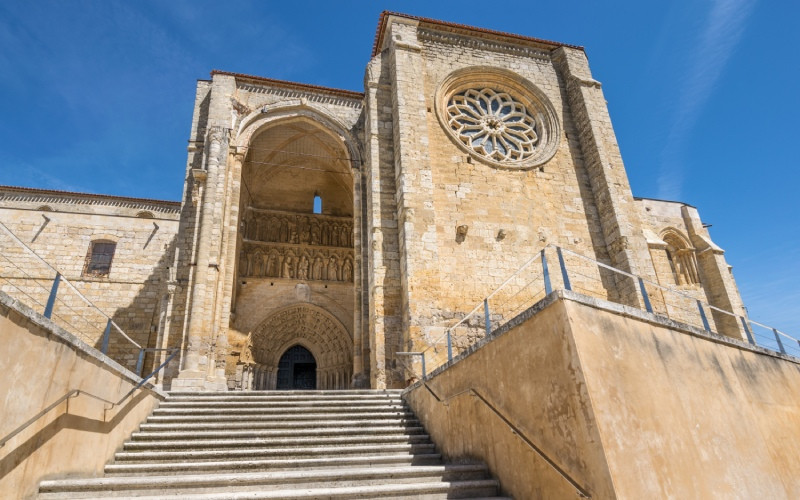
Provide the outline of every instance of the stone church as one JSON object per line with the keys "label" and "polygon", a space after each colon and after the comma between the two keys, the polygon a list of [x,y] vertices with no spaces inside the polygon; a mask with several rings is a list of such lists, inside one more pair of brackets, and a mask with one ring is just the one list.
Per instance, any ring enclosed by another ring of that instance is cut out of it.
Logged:
{"label": "stone church", "polygon": [[[192,390],[403,388],[415,377],[415,365],[398,353],[421,351],[549,243],[633,275],[670,287],[724,310],[743,315],[743,305],[722,250],[714,244],[695,207],[681,202],[636,198],[631,191],[600,83],[593,78],[583,47],[394,13],[381,15],[362,91],[342,90],[216,70],[197,83],[182,201],[172,202],[11,187],[0,188],[1,221],[113,316],[138,343],[151,348],[181,347],[181,354],[159,381],[165,388]],[[637,307],[642,299],[632,281],[605,278],[597,266],[571,275],[575,290]],[[745,336],[736,322],[710,315],[717,331],[741,340]],[[158,366],[165,354],[148,353],[146,367]],[[109,349],[125,359],[124,346],[113,341]]]}

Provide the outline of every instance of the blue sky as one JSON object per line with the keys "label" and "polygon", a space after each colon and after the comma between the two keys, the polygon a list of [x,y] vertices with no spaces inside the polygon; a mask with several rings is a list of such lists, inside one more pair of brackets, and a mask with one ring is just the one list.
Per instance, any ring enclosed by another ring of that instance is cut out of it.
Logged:
{"label": "blue sky", "polygon": [[796,195],[800,181],[797,155],[800,103],[796,87],[800,77],[799,35],[800,2],[753,0],[677,0],[668,2],[575,0],[515,2],[513,13],[505,3],[405,1],[302,2],[118,1],[3,1],[0,11],[0,184],[178,200],[181,193],[195,82],[217,69],[360,91],[380,11],[391,10],[586,46],[595,78],[602,83],[634,195],[679,200],[697,206],[715,241],[725,250],[752,318],[800,336],[800,204]]}

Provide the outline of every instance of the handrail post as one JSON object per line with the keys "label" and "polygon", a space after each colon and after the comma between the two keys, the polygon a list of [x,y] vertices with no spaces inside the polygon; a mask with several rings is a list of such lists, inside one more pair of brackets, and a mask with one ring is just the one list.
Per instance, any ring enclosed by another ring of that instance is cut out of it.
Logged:
{"label": "handrail post", "polygon": [[710,326],[702,305],[701,301],[699,300],[696,301],[703,324],[705,331],[710,332],[711,332]]}
{"label": "handrail post", "polygon": [[781,353],[786,355],[786,351],[778,333],[777,329],[773,328],[772,328]]}
{"label": "handrail post", "polygon": [[61,273],[57,272],[55,276],[44,312],[44,316],[49,319],[51,318],[54,306],[61,277]]}
{"label": "handrail post", "polygon": [[546,296],[552,293],[552,288],[546,256],[545,249],[541,249],[541,261],[542,265],[543,275]]}
{"label": "handrail post", "polygon": [[652,305],[651,305],[648,294],[645,287],[643,280],[640,276],[638,279],[640,289],[643,299],[645,307],[647,312],[653,313]]}
{"label": "handrail post", "polygon": [[423,379],[424,381],[427,377],[426,367],[425,360],[425,354],[426,353],[422,352],[420,353],[421,359],[421,363]]}
{"label": "handrail post", "polygon": [[740,319],[743,327],[745,331],[747,337],[750,344],[755,345],[757,345],[744,317],[740,315]]}
{"label": "handrail post", "polygon": [[140,348],[139,352],[136,367],[135,373],[141,377],[141,373],[144,356],[145,350]]}
{"label": "handrail post", "polygon": [[452,352],[452,347],[451,332],[449,329],[446,331],[447,337],[447,347],[448,361],[452,361],[453,357]]}
{"label": "handrail post", "polygon": [[102,340],[101,351],[102,353],[107,355],[108,353],[110,335],[112,323],[111,317],[107,321]]}
{"label": "handrail post", "polygon": [[485,334],[488,338],[491,332],[491,325],[488,298],[484,298],[484,305],[485,327]]}
{"label": "handrail post", "polygon": [[561,248],[557,246],[556,249],[560,267],[564,284],[564,288],[567,290],[571,290],[571,284],[568,275],[564,258],[562,252]]}

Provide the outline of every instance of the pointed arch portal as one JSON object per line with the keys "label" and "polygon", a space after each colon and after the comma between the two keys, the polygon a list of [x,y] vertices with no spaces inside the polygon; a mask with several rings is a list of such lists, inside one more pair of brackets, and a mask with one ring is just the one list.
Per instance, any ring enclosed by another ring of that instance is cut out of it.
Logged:
{"label": "pointed arch portal", "polygon": [[281,357],[278,366],[276,390],[312,390],[317,388],[316,373],[317,364],[313,354],[307,349],[301,345],[295,345],[287,350]]}
{"label": "pointed arch portal", "polygon": [[346,329],[336,318],[320,307],[309,304],[297,304],[279,310],[272,314],[252,332],[252,353],[257,375],[254,389],[342,389],[348,387],[352,376],[352,340]]}

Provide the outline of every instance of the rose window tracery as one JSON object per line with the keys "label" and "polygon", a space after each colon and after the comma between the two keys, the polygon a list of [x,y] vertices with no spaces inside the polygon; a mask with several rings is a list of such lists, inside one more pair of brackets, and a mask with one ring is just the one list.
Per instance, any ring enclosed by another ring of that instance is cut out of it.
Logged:
{"label": "rose window tracery", "polygon": [[513,98],[509,93],[497,91],[490,88],[469,89],[454,95],[450,98],[447,105],[448,123],[460,141],[468,148],[480,155],[499,162],[509,161],[513,162],[525,160],[535,153],[539,138],[535,121],[524,105]]}

